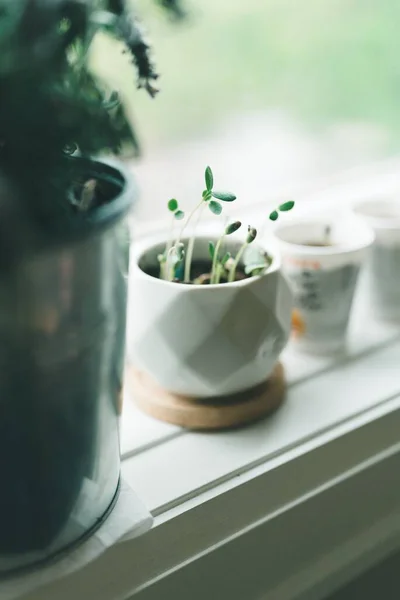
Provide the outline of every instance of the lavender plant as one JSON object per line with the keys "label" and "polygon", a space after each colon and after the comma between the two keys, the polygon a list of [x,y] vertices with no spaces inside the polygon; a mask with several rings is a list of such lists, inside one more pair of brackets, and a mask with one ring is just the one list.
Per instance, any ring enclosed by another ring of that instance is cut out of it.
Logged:
{"label": "lavender plant", "polygon": [[[70,156],[91,157],[98,155],[131,153],[138,152],[137,138],[116,91],[111,89],[92,72],[89,58],[93,40],[100,31],[120,41],[137,74],[137,87],[145,89],[152,98],[156,95],[158,75],[141,25],[132,8],[132,0],[0,0],[0,179],[5,185],[17,190],[21,209],[30,219],[48,222],[52,226],[56,220],[83,218],[101,192],[96,182],[88,182],[77,161],[70,160]],[[184,14],[179,0],[154,0],[178,18]]]}
{"label": "lavender plant", "polygon": [[[173,235],[175,220],[184,219],[184,213],[180,210],[177,200],[173,199],[168,202],[168,210],[173,214],[172,228],[164,252],[158,256],[160,267],[160,278],[169,281],[188,284],[211,284],[230,283],[240,278],[251,277],[264,274],[271,264],[272,258],[269,254],[258,247],[249,252],[249,247],[255,240],[257,236],[257,230],[250,225],[245,240],[233,257],[229,251],[223,251],[226,238],[239,230],[243,224],[239,221],[235,221],[227,225],[216,242],[210,241],[208,246],[210,261],[209,270],[192,278],[192,270],[193,254],[196,237],[196,228],[206,207],[217,216],[221,215],[223,208],[221,202],[232,202],[236,200],[236,196],[230,192],[214,190],[214,175],[209,165],[205,170],[205,188],[202,193],[201,201],[194,207],[187,217],[175,239]],[[268,217],[270,221],[276,221],[281,213],[287,212],[293,209],[295,201],[287,201],[271,212]],[[186,246],[182,242],[185,231],[194,216],[197,216],[193,230]]]}

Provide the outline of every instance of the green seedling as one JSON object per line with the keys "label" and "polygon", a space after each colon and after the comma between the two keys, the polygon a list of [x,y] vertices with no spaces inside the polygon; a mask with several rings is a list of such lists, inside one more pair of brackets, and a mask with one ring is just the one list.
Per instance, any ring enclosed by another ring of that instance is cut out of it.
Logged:
{"label": "green seedling", "polygon": [[218,216],[222,213],[222,207],[221,202],[232,202],[236,199],[235,195],[229,192],[218,191],[214,190],[214,177],[211,168],[207,166],[204,173],[205,184],[205,188],[202,193],[202,197],[200,201],[189,214],[174,244],[173,245],[179,244],[187,227],[192,221],[195,215],[197,217],[192,234],[188,242],[184,270],[184,283],[190,283],[191,275],[191,266],[195,241],[196,229],[205,208],[208,207],[211,212]]}
{"label": "green seedling", "polygon": [[278,209],[273,210],[269,215],[269,219],[272,221],[276,221],[279,217],[279,213],[282,212],[287,212],[293,209],[295,202],[293,201],[288,201],[278,206]]}
{"label": "green seedling", "polygon": [[[235,257],[228,252],[222,253],[225,238],[239,230],[241,222],[235,221],[227,225],[217,242],[210,241],[208,249],[211,263],[209,271],[198,276],[193,281],[191,275],[193,254],[196,237],[196,229],[204,210],[208,208],[216,217],[222,214],[224,202],[233,202],[237,197],[230,192],[218,191],[214,190],[214,176],[211,168],[207,166],[204,174],[205,188],[202,193],[201,200],[187,216],[176,238],[174,238],[174,228],[177,221],[185,218],[185,213],[180,209],[176,198],[168,201],[168,210],[172,215],[171,230],[165,250],[158,258],[160,265],[160,278],[170,281],[177,281],[189,284],[217,284],[226,282],[233,282],[239,278],[258,276],[266,272],[272,263],[272,258],[265,252],[256,247],[250,254],[249,249],[257,237],[257,230],[249,225],[245,242],[240,247]],[[276,221],[280,215],[293,209],[295,202],[291,200],[281,204],[269,214],[270,221]],[[192,233],[185,249],[182,239],[186,228],[195,219]]]}
{"label": "green seedling", "polygon": [[[224,267],[224,266],[229,259],[230,255],[226,258],[225,262],[219,260],[219,253],[222,245],[226,236],[230,235],[238,231],[241,226],[242,225],[240,221],[236,221],[225,228],[224,232],[217,242],[217,243],[213,251],[212,261],[211,278],[210,284],[215,284],[219,282],[221,275],[221,271],[220,266]],[[223,258],[225,260],[226,253]],[[209,243],[212,244],[212,242]]]}
{"label": "green seedling", "polygon": [[244,273],[249,277],[259,276],[263,274],[267,271],[270,266],[272,262],[272,257],[265,251],[257,247],[251,246],[246,250],[243,255]]}
{"label": "green seedling", "polygon": [[178,201],[175,199],[170,199],[167,204],[168,211],[172,214],[170,229],[170,233],[166,247],[164,253],[158,256],[158,260],[160,264],[160,279],[169,279],[168,275],[170,271],[171,265],[168,261],[168,256],[170,256],[170,252],[173,245],[174,233],[174,228],[176,221],[180,221],[184,218],[185,214],[179,207]]}
{"label": "green seedling", "polygon": [[[205,170],[205,183],[206,187],[202,194],[202,199],[199,205],[194,209],[199,211],[196,226],[199,222],[203,211],[206,205],[213,214],[219,216],[222,212],[222,205],[218,200],[225,202],[232,202],[236,199],[235,195],[228,192],[219,192],[214,190],[214,177],[211,169],[208,165]],[[187,256],[185,263],[184,280],[185,284],[190,282],[191,268],[195,239],[195,227],[188,243]]]}
{"label": "green seedling", "polygon": [[244,243],[240,248],[237,254],[229,274],[228,282],[232,282],[235,280],[236,272],[239,263],[245,251],[250,244],[253,243],[257,236],[257,230],[249,225],[248,229],[248,233],[246,239]]}

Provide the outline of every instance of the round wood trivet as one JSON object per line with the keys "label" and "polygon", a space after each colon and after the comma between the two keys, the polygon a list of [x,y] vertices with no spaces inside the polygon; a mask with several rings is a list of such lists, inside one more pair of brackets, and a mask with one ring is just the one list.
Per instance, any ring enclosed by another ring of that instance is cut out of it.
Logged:
{"label": "round wood trivet", "polygon": [[253,422],[264,417],[276,409],[282,402],[285,396],[286,386],[283,367],[279,362],[267,380],[257,386],[235,394],[210,398],[197,399],[171,393],[166,391],[160,387],[147,375],[129,366],[126,373],[125,390],[132,398],[138,407],[146,413],[160,420],[191,429],[220,429],[233,428]]}

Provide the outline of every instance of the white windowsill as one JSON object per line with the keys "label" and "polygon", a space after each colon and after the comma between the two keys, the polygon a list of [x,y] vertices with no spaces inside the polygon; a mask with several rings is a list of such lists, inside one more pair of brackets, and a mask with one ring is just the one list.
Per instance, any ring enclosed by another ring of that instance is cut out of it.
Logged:
{"label": "white windowsill", "polygon": [[[119,544],[83,570],[23,599],[36,600],[122,600],[132,596],[141,600],[181,600],[206,598],[213,591],[213,597],[230,600],[271,598],[275,600],[316,600],[400,545],[400,488],[396,479],[400,465],[400,326],[389,326],[374,321],[360,295],[351,328],[348,356],[341,359],[300,356],[289,349],[283,356],[289,384],[288,398],[283,407],[270,419],[245,429],[227,433],[205,434],[193,433],[155,421],[137,411],[130,399],[126,399],[122,429],[123,475],[156,517],[154,529],[143,537]],[[375,192],[400,190],[398,164],[373,175],[368,181],[341,183],[323,193],[326,202],[343,202],[349,197],[364,197]]]}

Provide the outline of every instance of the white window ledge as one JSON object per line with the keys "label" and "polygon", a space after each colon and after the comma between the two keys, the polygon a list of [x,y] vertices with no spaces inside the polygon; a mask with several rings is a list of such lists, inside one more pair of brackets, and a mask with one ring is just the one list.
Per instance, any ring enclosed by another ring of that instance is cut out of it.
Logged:
{"label": "white window ledge", "polygon": [[[155,516],[155,526],[145,536],[116,545],[88,567],[34,594],[24,596],[24,600],[171,600],[203,600],[208,597],[220,600],[318,600],[400,546],[400,485],[400,327],[376,322],[364,301],[361,289],[352,321],[348,355],[340,359],[301,356],[288,349],[283,358],[289,385],[287,401],[271,418],[245,429],[224,433],[203,434],[190,432],[153,420],[137,411],[130,399],[126,399],[122,431],[123,475]],[[381,179],[381,191],[390,180],[390,192],[400,188],[400,176],[384,172],[375,176]],[[347,194],[341,183],[336,195],[343,200]]]}

